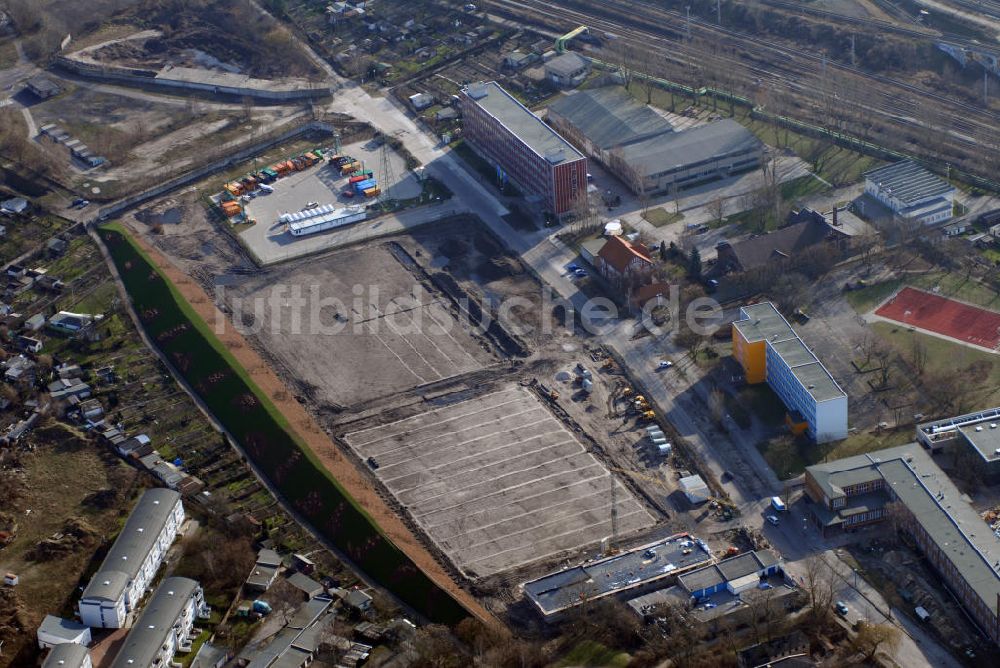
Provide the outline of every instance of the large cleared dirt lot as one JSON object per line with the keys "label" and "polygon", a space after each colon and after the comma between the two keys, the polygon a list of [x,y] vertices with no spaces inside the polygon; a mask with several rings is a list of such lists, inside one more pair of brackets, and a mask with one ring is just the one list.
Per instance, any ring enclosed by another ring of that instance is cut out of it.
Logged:
{"label": "large cleared dirt lot", "polygon": [[228,289],[234,321],[253,329],[271,359],[300,391],[319,406],[362,406],[366,401],[480,369],[494,359],[472,331],[463,328],[449,301],[420,282],[396,259],[388,243],[362,248],[355,248],[270,272]]}
{"label": "large cleared dirt lot", "polygon": [[532,392],[516,384],[499,390],[476,398],[446,405],[394,422],[346,434],[344,438],[362,459],[374,458],[376,476],[455,565],[470,577],[491,575],[568,550],[576,550],[611,534],[611,487],[614,483],[621,534],[652,526],[655,520],[628,490],[559,422]]}

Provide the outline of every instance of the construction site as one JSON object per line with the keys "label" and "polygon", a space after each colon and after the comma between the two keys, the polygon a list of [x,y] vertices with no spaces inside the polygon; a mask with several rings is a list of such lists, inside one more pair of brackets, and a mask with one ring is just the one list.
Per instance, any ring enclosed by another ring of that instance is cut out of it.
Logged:
{"label": "construction site", "polygon": [[[732,544],[733,515],[717,501],[692,505],[681,491],[680,478],[697,472],[668,424],[661,424],[614,360],[556,306],[545,303],[541,283],[476,219],[465,215],[273,265],[261,266],[247,251],[245,224],[213,220],[189,193],[154,201],[129,221],[130,226],[216,297],[218,306],[255,347],[356,468],[368,477],[426,547],[452,569],[455,578],[482,593],[487,604],[501,614],[520,597],[518,585],[564,564],[573,564],[612,550],[646,543],[680,532],[697,530],[713,551],[723,554]],[[312,165],[283,174],[248,202],[230,193],[256,221],[248,229],[276,230],[281,223],[263,221],[263,205],[279,216],[294,191],[296,201],[305,197],[305,183],[337,178],[336,186],[322,185],[328,193],[342,192],[344,178],[329,160],[335,149]],[[364,142],[341,147],[342,154],[361,155]],[[293,243],[335,235],[334,231],[293,239]],[[505,301],[517,299],[517,308],[500,308]],[[379,164],[377,158],[367,158],[363,169]],[[300,142],[297,156],[313,152]],[[223,224],[237,233],[217,234]],[[391,189],[409,187],[402,178]],[[269,156],[267,167],[282,162]]]}

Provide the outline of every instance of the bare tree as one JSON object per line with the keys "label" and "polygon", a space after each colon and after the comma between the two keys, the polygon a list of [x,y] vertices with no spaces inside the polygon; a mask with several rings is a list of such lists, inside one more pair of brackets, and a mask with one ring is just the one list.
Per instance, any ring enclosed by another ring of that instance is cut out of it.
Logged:
{"label": "bare tree", "polygon": [[865,663],[873,660],[880,650],[891,657],[895,654],[901,642],[901,634],[898,628],[889,624],[870,624],[862,621],[857,632],[851,642],[852,649],[863,655]]}
{"label": "bare tree", "polygon": [[928,353],[927,348],[921,338],[914,334],[911,338],[910,345],[910,363],[918,377],[922,377],[925,371],[928,358]]}
{"label": "bare tree", "polygon": [[627,91],[631,91],[631,86],[634,79],[637,56],[637,51],[632,44],[623,39],[618,39],[610,42],[603,50],[604,53],[610,64],[614,66],[616,71],[621,78],[623,84]]}
{"label": "bare tree", "polygon": [[724,216],[725,204],[723,197],[719,196],[710,201],[706,206],[707,210],[717,224],[721,225]]}
{"label": "bare tree", "polygon": [[814,624],[821,627],[828,621],[836,590],[837,575],[820,554],[814,554],[806,558],[804,564],[805,568],[802,585],[809,602],[809,614]]}

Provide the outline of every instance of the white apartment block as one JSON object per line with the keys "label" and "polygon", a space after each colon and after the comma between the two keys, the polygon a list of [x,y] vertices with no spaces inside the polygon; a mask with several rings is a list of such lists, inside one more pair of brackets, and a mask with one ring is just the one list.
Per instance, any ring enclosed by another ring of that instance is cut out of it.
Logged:
{"label": "white apartment block", "polygon": [[181,577],[169,577],[162,582],[129,632],[121,649],[109,668],[163,668],[172,664],[173,657],[178,651],[190,652],[195,638],[194,625],[198,618],[208,618],[210,612],[204,601],[202,589],[197,581]]}
{"label": "white apartment block", "polygon": [[139,501],[107,555],[100,569],[93,577],[84,591],[78,606],[81,621],[88,626],[96,628],[122,628],[154,578],[185,517],[180,494],[172,489],[149,489]]}

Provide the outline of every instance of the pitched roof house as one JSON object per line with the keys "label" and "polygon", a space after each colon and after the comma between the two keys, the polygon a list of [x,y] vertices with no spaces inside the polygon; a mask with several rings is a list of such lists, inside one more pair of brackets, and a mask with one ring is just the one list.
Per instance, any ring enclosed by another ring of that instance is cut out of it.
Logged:
{"label": "pitched roof house", "polygon": [[718,256],[716,272],[723,273],[748,271],[776,261],[785,260],[825,241],[830,234],[831,228],[826,222],[813,219],[806,222],[791,225],[771,233],[731,244],[725,241],[716,245]]}
{"label": "pitched roof house", "polygon": [[595,266],[604,278],[617,287],[624,288],[646,282],[654,267],[653,260],[641,246],[632,243],[622,237],[611,236],[597,254]]}

